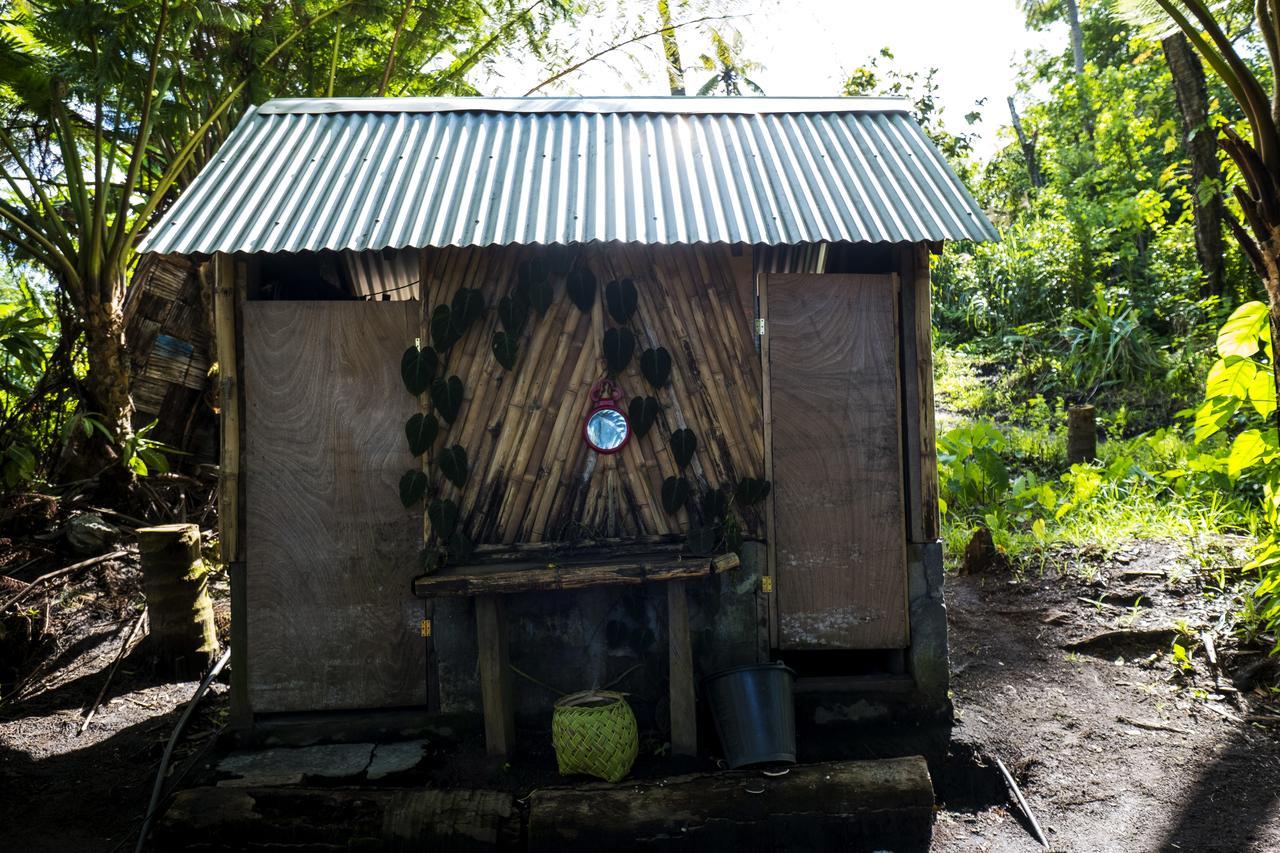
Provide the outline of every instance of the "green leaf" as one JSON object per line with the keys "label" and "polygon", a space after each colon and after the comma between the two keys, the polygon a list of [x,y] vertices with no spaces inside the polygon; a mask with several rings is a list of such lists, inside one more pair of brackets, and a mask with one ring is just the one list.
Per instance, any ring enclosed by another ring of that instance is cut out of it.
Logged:
{"label": "green leaf", "polygon": [[658,389],[663,387],[669,382],[672,365],[672,359],[670,353],[663,347],[646,349],[640,357],[640,369],[646,380],[653,388]]}
{"label": "green leaf", "polygon": [[1210,368],[1206,382],[1206,398],[1233,397],[1242,401],[1247,398],[1248,392],[1258,368],[1257,364],[1250,359],[1236,355],[1229,355],[1215,362]]}
{"label": "green leaf", "polygon": [[638,295],[634,284],[630,278],[626,278],[619,281],[611,281],[606,285],[605,292],[606,306],[610,315],[617,323],[624,325],[629,322],[637,307]]}
{"label": "green leaf", "polygon": [[1267,454],[1269,449],[1260,431],[1256,429],[1249,429],[1237,435],[1233,441],[1228,458],[1228,474],[1233,478],[1262,461]]}
{"label": "green leaf", "polygon": [[511,336],[518,336],[522,331],[528,316],[529,306],[527,295],[523,297],[518,296],[505,296],[499,301],[498,312],[499,319],[505,331]]}
{"label": "green leaf", "polygon": [[1221,397],[1204,401],[1195,411],[1194,418],[1194,442],[1199,445],[1219,432],[1224,428],[1238,409],[1242,402],[1239,398],[1229,397]]}
{"label": "green leaf", "polygon": [[636,396],[630,402],[628,408],[629,421],[637,439],[644,437],[655,421],[661,406],[655,398],[650,396],[642,397]]}
{"label": "green leaf", "polygon": [[1269,369],[1260,369],[1254,376],[1249,387],[1248,394],[1250,402],[1261,416],[1268,418],[1276,411],[1275,376]]}
{"label": "green leaf", "polygon": [[695,434],[688,428],[674,430],[670,436],[670,443],[677,466],[682,470],[688,466],[696,451],[697,441]]}
{"label": "green leaf", "polygon": [[605,331],[603,339],[603,352],[610,374],[615,376],[623,372],[630,362],[634,352],[635,340],[633,333],[628,328],[611,328]]}
{"label": "green leaf", "polygon": [[434,349],[430,347],[420,349],[415,346],[410,346],[402,355],[401,370],[402,379],[406,388],[410,394],[417,396],[425,392],[433,379],[438,365],[438,357]]}
{"label": "green leaf", "polygon": [[422,499],[428,485],[428,478],[421,470],[411,469],[404,473],[399,482],[399,494],[403,505],[407,508],[412,506]]}
{"label": "green leaf", "polygon": [[447,549],[448,559],[456,564],[468,562],[474,552],[474,545],[466,533],[458,529],[448,540]]}
{"label": "green leaf", "polygon": [[509,371],[513,369],[516,361],[518,350],[517,338],[505,332],[497,332],[493,335],[492,344],[492,350],[496,359],[503,368]]}
{"label": "green leaf", "polygon": [[432,342],[439,352],[447,352],[459,339],[452,319],[453,315],[449,306],[439,304],[432,312],[429,324]]}
{"label": "green leaf", "polygon": [[1225,358],[1229,356],[1250,357],[1260,350],[1259,339],[1265,337],[1269,337],[1269,327],[1268,310],[1266,304],[1258,301],[1253,301],[1242,304],[1234,311],[1218,333],[1217,348],[1220,355]]}
{"label": "green leaf", "polygon": [[664,510],[670,514],[674,514],[686,506],[690,493],[689,483],[682,477],[673,476],[665,479],[661,488],[661,499]]}
{"label": "green leaf", "polygon": [[459,517],[459,507],[452,499],[437,500],[432,501],[428,506],[428,517],[433,530],[440,541],[447,542],[450,536],[454,533]]}
{"label": "green leaf", "polygon": [[410,417],[406,424],[405,431],[411,455],[417,457],[428,451],[435,441],[439,431],[439,422],[433,413],[417,413]]}
{"label": "green leaf", "polygon": [[485,307],[483,295],[479,289],[471,288],[460,288],[455,294],[451,303],[451,319],[456,336],[460,339],[470,325],[483,316]]}
{"label": "green leaf", "polygon": [[550,281],[548,266],[544,258],[534,257],[523,266],[524,272],[518,283],[519,290],[540,316],[545,316],[554,298],[554,292]]}
{"label": "green leaf", "polygon": [[584,267],[569,272],[566,278],[566,291],[571,301],[584,313],[590,313],[595,301],[597,288],[597,280],[590,270]]}
{"label": "green leaf", "polygon": [[721,525],[706,525],[691,528],[688,533],[686,542],[689,552],[696,555],[709,555],[716,549],[721,539]]}
{"label": "green leaf", "polygon": [[447,378],[439,377],[432,384],[430,395],[432,403],[437,413],[447,422],[451,424],[455,422],[460,411],[464,396],[464,388],[460,379],[456,375],[452,375]]}
{"label": "green leaf", "polygon": [[735,489],[734,499],[737,504],[742,507],[752,506],[763,501],[770,491],[771,485],[767,480],[756,478],[745,478],[740,480]]}
{"label": "green leaf", "polygon": [[709,491],[703,496],[702,507],[704,519],[708,521],[721,521],[726,517],[728,510],[728,496],[723,490],[717,488]]}
{"label": "green leaf", "polygon": [[460,489],[465,485],[468,475],[468,464],[465,450],[458,444],[441,451],[439,465],[445,477]]}

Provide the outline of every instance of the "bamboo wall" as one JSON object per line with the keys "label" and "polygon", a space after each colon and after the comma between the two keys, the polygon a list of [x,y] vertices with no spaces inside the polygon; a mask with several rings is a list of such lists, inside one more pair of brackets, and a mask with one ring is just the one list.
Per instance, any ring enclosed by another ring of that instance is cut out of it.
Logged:
{"label": "bamboo wall", "polygon": [[[504,544],[606,537],[643,537],[685,532],[700,512],[697,503],[673,517],[663,510],[660,494],[663,479],[679,473],[668,445],[672,430],[688,426],[698,437],[698,449],[686,474],[696,496],[717,485],[731,488],[740,478],[764,476],[760,362],[754,341],[754,311],[750,256],[734,257],[728,247],[619,245],[584,249],[586,262],[600,287],[590,313],[584,313],[566,296],[563,276],[551,275],[556,298],[543,318],[531,310],[513,371],[504,370],[490,351],[491,336],[501,328],[495,307],[514,285],[518,263],[546,251],[537,247],[452,248],[424,250],[421,256],[425,314],[436,305],[449,302],[459,287],[480,288],[488,310],[446,355],[444,372],[458,375],[465,382],[465,401],[457,421],[440,436],[437,447],[462,445],[472,470],[462,491],[446,483],[442,495],[459,502],[464,529],[476,544]],[[663,408],[649,433],[612,456],[589,451],[580,435],[592,384],[606,373],[601,344],[605,329],[615,324],[603,305],[606,281],[632,278],[638,293],[638,309],[629,324],[636,337],[635,355],[620,379],[625,399],[652,394]],[[672,354],[671,384],[657,391],[649,387],[639,371],[640,352],[661,345]],[[746,536],[763,535],[758,513],[748,513]]]}

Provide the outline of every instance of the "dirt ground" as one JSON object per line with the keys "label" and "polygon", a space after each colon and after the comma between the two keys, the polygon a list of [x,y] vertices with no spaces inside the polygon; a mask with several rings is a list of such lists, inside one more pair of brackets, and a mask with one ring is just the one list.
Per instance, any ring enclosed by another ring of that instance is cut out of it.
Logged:
{"label": "dirt ground", "polygon": [[[1239,649],[1221,625],[1231,597],[1217,592],[1216,568],[1241,562],[1240,543],[1218,541],[1195,545],[1138,541],[1104,552],[1060,552],[1016,578],[1000,575],[948,578],[957,753],[974,753],[989,784],[995,757],[1008,765],[1056,851],[1280,851],[1280,712],[1255,681],[1275,678],[1274,661],[1255,649]],[[16,700],[0,702],[0,810],[6,849],[34,851],[112,851],[131,848],[166,740],[195,684],[154,684],[141,646],[125,656],[88,731],[76,736],[84,709],[93,701],[138,612],[137,571],[131,557],[91,569],[73,583],[49,589],[50,622],[20,663],[23,674],[34,673]],[[1016,807],[1004,802],[997,780],[990,800],[943,803],[936,817],[933,850],[948,853],[1033,851],[1040,849]],[[179,753],[178,768],[194,763],[226,717],[225,686],[199,711]],[[1190,651],[1189,670],[1181,671],[1169,656],[1175,638]],[[36,598],[30,615],[38,630],[43,628],[45,596]],[[1209,665],[1201,634],[1213,635],[1219,667]]]}
{"label": "dirt ground", "polygon": [[[1253,685],[1258,678],[1274,678],[1273,660],[1253,650],[1240,650],[1219,628],[1230,598],[1213,595],[1215,567],[1240,563],[1236,543],[1220,542],[1192,549],[1170,543],[1139,542],[1123,545],[1110,555],[1061,553],[1044,573],[1015,582],[1006,577],[949,577],[948,592],[953,689],[957,720],[952,740],[974,744],[987,760],[1001,758],[1013,773],[1054,850],[1082,853],[1137,853],[1141,851],[1280,851],[1280,718],[1266,691]],[[936,820],[933,850],[951,852],[1040,850],[1014,807],[1000,806],[981,811],[941,810]],[[1217,671],[1209,663],[1201,640],[1181,640],[1191,651],[1191,669],[1183,672],[1172,664],[1170,652],[1175,635],[1216,634]]]}

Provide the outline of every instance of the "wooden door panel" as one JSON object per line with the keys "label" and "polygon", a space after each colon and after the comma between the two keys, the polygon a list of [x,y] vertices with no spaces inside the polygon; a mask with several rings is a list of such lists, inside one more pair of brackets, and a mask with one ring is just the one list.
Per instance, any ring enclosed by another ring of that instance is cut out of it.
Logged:
{"label": "wooden door panel", "polygon": [[782,649],[849,649],[902,648],[908,644],[898,353],[895,276],[795,274],[767,276],[765,284],[772,442],[773,504],[778,642]]}

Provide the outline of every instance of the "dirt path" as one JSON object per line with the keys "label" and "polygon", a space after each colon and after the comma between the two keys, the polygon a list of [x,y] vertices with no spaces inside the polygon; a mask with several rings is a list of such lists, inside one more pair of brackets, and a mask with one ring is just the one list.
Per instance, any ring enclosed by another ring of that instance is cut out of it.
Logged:
{"label": "dirt path", "polygon": [[[1123,547],[1113,559],[1087,567],[1095,580],[1086,583],[1075,571],[1017,582],[995,577],[948,578],[954,698],[958,720],[953,739],[972,744],[988,756],[1003,758],[1017,779],[1056,851],[1135,853],[1142,851],[1280,851],[1280,750],[1276,726],[1246,721],[1245,715],[1275,715],[1246,675],[1266,658],[1237,652],[1227,637],[1218,636],[1218,656],[1228,672],[1216,684],[1202,648],[1192,648],[1193,669],[1180,674],[1168,655],[1178,626],[1196,632],[1213,627],[1227,605],[1221,598],[1207,597],[1203,578],[1181,546],[1143,541]],[[935,825],[935,851],[1028,851],[1041,849],[1008,808],[975,812],[943,810]],[[1071,643],[1102,635],[1099,641],[1072,650]],[[1123,632],[1108,640],[1103,631]],[[1141,594],[1137,607],[1126,606]]]}

